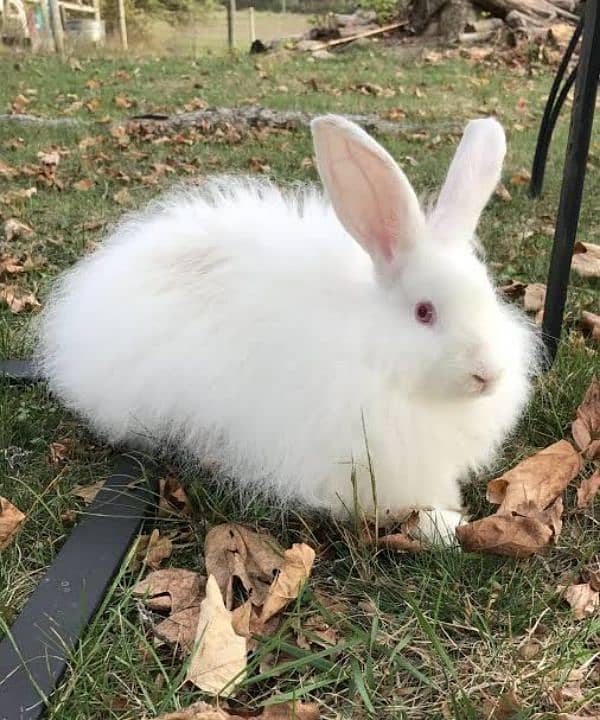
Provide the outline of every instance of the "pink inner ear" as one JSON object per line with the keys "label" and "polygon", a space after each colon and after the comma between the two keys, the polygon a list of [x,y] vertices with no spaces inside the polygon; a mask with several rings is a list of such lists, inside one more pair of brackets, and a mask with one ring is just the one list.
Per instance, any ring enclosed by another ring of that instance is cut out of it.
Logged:
{"label": "pink inner ear", "polygon": [[336,121],[328,120],[312,126],[313,130],[319,171],[339,220],[376,262],[389,264],[400,250],[409,248],[414,242],[419,229],[425,224],[419,204],[409,183],[390,155],[360,128],[346,121]]}

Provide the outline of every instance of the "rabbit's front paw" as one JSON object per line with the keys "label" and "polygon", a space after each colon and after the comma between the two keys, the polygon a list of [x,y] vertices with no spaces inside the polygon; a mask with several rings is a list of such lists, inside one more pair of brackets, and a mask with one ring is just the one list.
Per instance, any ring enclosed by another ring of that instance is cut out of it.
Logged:
{"label": "rabbit's front paw", "polygon": [[453,545],[457,543],[455,532],[456,528],[465,522],[465,516],[460,512],[452,510],[444,510],[437,509],[433,510],[419,510],[419,530],[422,537],[430,542],[440,545]]}

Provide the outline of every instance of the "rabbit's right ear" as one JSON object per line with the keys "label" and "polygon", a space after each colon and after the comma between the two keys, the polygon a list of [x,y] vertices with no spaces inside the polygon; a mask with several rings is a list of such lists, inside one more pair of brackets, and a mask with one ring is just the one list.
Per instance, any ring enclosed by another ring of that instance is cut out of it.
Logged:
{"label": "rabbit's right ear", "polygon": [[376,265],[380,267],[390,263],[402,252],[410,249],[424,229],[424,217],[415,194],[409,182],[391,156],[380,145],[358,126],[342,117],[329,115],[312,120],[311,125],[319,173],[337,216],[346,229],[372,257]]}

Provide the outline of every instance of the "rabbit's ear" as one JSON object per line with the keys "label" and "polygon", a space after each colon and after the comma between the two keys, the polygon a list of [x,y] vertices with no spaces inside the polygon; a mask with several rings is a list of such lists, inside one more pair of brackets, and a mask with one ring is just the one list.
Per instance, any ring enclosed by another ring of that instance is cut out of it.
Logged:
{"label": "rabbit's ear", "polygon": [[493,118],[474,120],[468,123],[451,164],[444,184],[430,219],[430,226],[436,234],[444,238],[470,241],[474,234],[480,215],[500,180],[503,162],[506,152],[506,141],[503,127]]}
{"label": "rabbit's ear", "polygon": [[376,265],[384,265],[391,262],[400,252],[407,250],[415,243],[424,226],[424,217],[412,187],[391,156],[373,139],[357,125],[339,116],[329,115],[314,119],[311,124],[317,161],[318,170],[337,216],[346,229],[372,257]]}

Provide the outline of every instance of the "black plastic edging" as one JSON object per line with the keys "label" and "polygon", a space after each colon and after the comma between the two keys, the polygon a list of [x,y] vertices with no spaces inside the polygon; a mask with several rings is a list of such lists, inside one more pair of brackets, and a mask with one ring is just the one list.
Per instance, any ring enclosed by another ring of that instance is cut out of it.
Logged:
{"label": "black plastic edging", "polygon": [[[37,720],[44,715],[47,703],[67,667],[70,656],[101,603],[145,517],[155,505],[155,490],[146,480],[144,467],[134,455],[120,455],[116,457],[115,470],[71,533],[8,633],[0,642],[0,720]],[[0,363],[0,376],[33,380],[31,364],[21,364],[22,375],[18,376],[14,371],[20,367],[5,361]]]}

